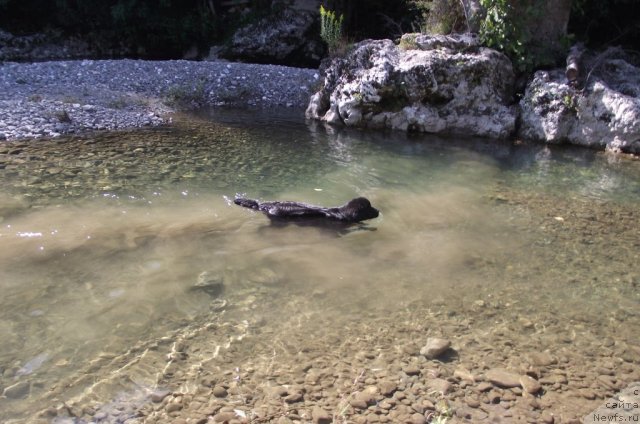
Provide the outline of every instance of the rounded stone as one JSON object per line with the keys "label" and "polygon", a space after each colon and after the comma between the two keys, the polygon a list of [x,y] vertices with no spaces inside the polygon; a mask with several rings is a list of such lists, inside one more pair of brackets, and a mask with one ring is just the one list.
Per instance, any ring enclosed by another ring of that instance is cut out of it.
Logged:
{"label": "rounded stone", "polygon": [[163,401],[165,397],[172,393],[168,390],[162,389],[158,389],[151,393],[150,397],[151,401],[155,403],[159,403]]}
{"label": "rounded stone", "polygon": [[421,414],[416,413],[412,415],[411,415],[408,421],[407,422],[411,424],[425,424],[426,421],[424,416]]}
{"label": "rounded stone", "polygon": [[531,394],[534,394],[540,391],[542,387],[541,385],[538,381],[527,375],[522,375],[519,380],[520,384],[525,391]]}
{"label": "rounded stone", "polygon": [[332,422],[332,417],[325,410],[318,406],[315,406],[312,410],[312,420],[314,424],[328,424]]}
{"label": "rounded stone", "polygon": [[290,394],[284,398],[284,401],[288,403],[295,403],[300,402],[303,400],[303,396],[302,392],[298,391]]}
{"label": "rounded stone", "polygon": [[527,355],[529,361],[532,365],[539,366],[547,366],[552,365],[557,363],[557,359],[553,357],[550,353],[546,352],[532,352]]}
{"label": "rounded stone", "polygon": [[217,414],[213,417],[213,421],[219,423],[229,422],[230,421],[235,419],[236,418],[236,414],[235,413],[230,411],[228,412],[224,411],[226,412],[221,412]]}
{"label": "rounded stone", "polygon": [[446,395],[451,389],[451,384],[449,381],[439,378],[435,378],[427,382],[427,386],[430,392],[437,392],[443,394],[441,395]]}
{"label": "rounded stone", "polygon": [[382,380],[378,385],[379,390],[380,394],[384,395],[385,396],[390,396],[398,389],[397,384],[391,381],[387,380]]}
{"label": "rounded stone", "polygon": [[349,401],[349,403],[353,408],[363,410],[367,408],[368,407],[367,403],[363,400],[354,398]]}
{"label": "rounded stone", "polygon": [[450,341],[442,338],[437,338],[428,338],[425,346],[420,349],[420,354],[424,356],[428,359],[434,359],[443,354],[447,350],[449,349],[451,344]]}
{"label": "rounded stone", "polygon": [[555,418],[553,414],[548,411],[543,411],[540,418],[545,424],[554,424],[555,420]]}
{"label": "rounded stone", "polygon": [[486,392],[492,389],[493,387],[491,383],[485,382],[480,382],[476,388],[476,390],[479,392]]}
{"label": "rounded stone", "polygon": [[212,393],[215,397],[222,398],[226,397],[228,394],[227,390],[224,387],[220,386],[215,386],[212,391]]}
{"label": "rounded stone", "polygon": [[408,366],[403,369],[403,370],[407,375],[411,376],[420,374],[420,370],[417,366],[413,365],[408,365]]}
{"label": "rounded stone", "polygon": [[181,410],[183,406],[179,403],[168,403],[165,408],[166,412],[169,413]]}
{"label": "rounded stone", "polygon": [[494,384],[501,387],[505,388],[518,387],[520,386],[520,376],[517,374],[506,370],[501,368],[495,368],[487,371],[485,374],[486,379],[490,381]]}
{"label": "rounded stone", "polygon": [[3,391],[3,395],[10,399],[17,399],[22,398],[27,396],[30,390],[30,383],[27,381],[21,381],[5,388]]}
{"label": "rounded stone", "polygon": [[466,400],[465,401],[468,406],[472,408],[478,408],[480,405],[480,403],[478,399],[468,397],[464,399]]}

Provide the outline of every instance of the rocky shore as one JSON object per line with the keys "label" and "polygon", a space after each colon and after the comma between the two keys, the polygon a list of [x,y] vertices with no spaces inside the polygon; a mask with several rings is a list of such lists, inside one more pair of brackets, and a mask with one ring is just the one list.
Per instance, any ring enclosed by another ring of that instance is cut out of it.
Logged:
{"label": "rocky shore", "polygon": [[318,70],[269,65],[261,65],[225,62],[110,60],[78,60],[34,63],[0,63],[0,140],[49,137],[95,130],[109,130],[157,125],[171,121],[168,113],[174,110],[210,106],[305,107],[313,87],[319,78]]}
{"label": "rocky shore", "polygon": [[586,52],[581,63],[582,75],[575,81],[568,81],[563,69],[536,72],[519,102],[515,92],[515,76],[509,59],[494,50],[482,47],[473,35],[437,36],[405,34],[398,46],[389,40],[369,40],[358,43],[348,55],[329,61],[321,74],[320,70],[218,61],[189,61],[85,60],[27,63],[0,62],[0,140],[47,137],[96,130],[109,130],[157,125],[169,122],[171,111],[212,106],[272,107],[281,106],[305,109],[307,117],[339,125],[370,128],[496,138],[517,138],[555,144],[565,143],[634,154],[640,153],[637,58],[618,49],[610,49],[602,53]]}
{"label": "rocky shore", "polygon": [[637,77],[639,66],[638,58],[618,48],[610,48],[602,52],[585,52],[580,55],[579,65],[569,81],[564,69],[536,72],[527,85],[524,96],[519,100],[515,82],[517,76],[509,59],[498,51],[482,46],[476,37],[469,34],[443,35],[404,34],[398,45],[388,40],[366,40],[359,43],[343,58],[335,58],[327,68],[323,86],[313,95],[306,112],[307,117],[345,126],[380,129],[389,128],[404,131],[496,138],[518,138],[555,144],[566,143],[625,153],[640,153],[640,84]]}

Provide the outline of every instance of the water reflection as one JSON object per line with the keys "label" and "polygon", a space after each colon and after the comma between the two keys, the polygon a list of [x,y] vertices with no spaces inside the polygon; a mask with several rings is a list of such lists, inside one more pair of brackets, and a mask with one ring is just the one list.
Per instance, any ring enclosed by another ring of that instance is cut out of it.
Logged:
{"label": "water reflection", "polygon": [[[637,222],[633,213],[613,206],[591,209],[593,200],[639,202],[640,170],[636,163],[625,162],[609,165],[600,153],[493,142],[337,130],[285,116],[260,115],[247,120],[246,114],[217,112],[215,125],[205,116],[179,123],[175,128],[111,134],[46,143],[25,143],[22,148],[28,160],[3,153],[0,242],[0,331],[4,342],[0,346],[1,383],[0,420],[29,416],[56,398],[110,402],[123,389],[155,387],[168,363],[162,346],[179,335],[199,331],[215,321],[225,330],[212,337],[212,351],[244,337],[247,328],[315,311],[331,316],[337,329],[361,312],[380,317],[420,300],[424,305],[471,305],[489,298],[531,311],[551,310],[606,327],[598,310],[584,308],[606,300],[637,308],[638,299],[623,284],[611,292],[600,280],[639,278],[628,267],[637,260],[637,238],[610,236],[600,227],[576,227],[565,233],[560,225],[604,212],[619,214],[622,225]],[[286,226],[275,229],[264,216],[228,203],[236,192],[266,199],[289,199],[327,205],[341,204],[356,196],[367,196],[383,214],[367,224],[368,230],[336,234],[312,227]],[[613,248],[619,253],[618,262],[601,254]],[[589,230],[596,241],[591,245],[583,244]],[[458,313],[472,317],[470,310],[460,306]],[[298,297],[305,299],[304,312],[299,311]],[[567,289],[567,280],[579,279]]]}

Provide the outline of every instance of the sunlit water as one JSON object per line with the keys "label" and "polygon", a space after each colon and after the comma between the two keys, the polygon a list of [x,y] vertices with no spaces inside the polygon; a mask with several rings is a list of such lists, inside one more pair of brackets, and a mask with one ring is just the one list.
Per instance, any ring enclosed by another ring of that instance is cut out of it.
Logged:
{"label": "sunlit water", "polygon": [[[514,306],[513,316],[552,315],[559,320],[587,322],[599,336],[632,340],[640,337],[640,321],[638,315],[639,251],[640,163],[585,150],[513,145],[479,140],[460,140],[328,129],[286,113],[254,114],[230,111],[189,118],[174,127],[50,142],[33,141],[3,152],[0,194],[0,390],[12,389],[0,402],[0,421],[24,420],[43,409],[74,398],[109,403],[123,391],[158,385],[164,359],[144,364],[139,359],[159,344],[216,323],[233,322],[226,335],[219,332],[212,344],[222,345],[246,335],[246,326],[296,321],[296,316],[321,312],[339,329],[357,317],[374,320],[419,302],[422,307],[445,307],[462,317],[474,319],[474,307],[489,302]],[[293,225],[274,228],[263,215],[229,203],[236,193],[266,200],[296,200],[328,206],[339,206],[355,196],[365,196],[382,212],[379,218],[344,231]],[[196,286],[199,280],[212,284],[208,288]],[[478,321],[496,319],[478,315]]]}

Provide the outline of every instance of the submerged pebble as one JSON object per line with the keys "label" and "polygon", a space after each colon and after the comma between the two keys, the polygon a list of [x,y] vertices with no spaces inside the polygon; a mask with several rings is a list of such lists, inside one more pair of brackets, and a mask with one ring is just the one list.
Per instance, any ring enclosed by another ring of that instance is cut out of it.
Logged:
{"label": "submerged pebble", "polygon": [[198,275],[196,283],[191,287],[192,290],[196,290],[201,291],[213,297],[221,295],[224,289],[224,283],[223,276],[214,272],[208,271],[203,271]]}
{"label": "submerged pebble", "polygon": [[451,344],[449,340],[433,337],[435,338],[428,338],[424,347],[421,347],[420,354],[424,356],[428,359],[432,359],[436,358],[445,352],[449,348]]}
{"label": "submerged pebble", "polygon": [[25,397],[29,394],[30,388],[30,382],[25,380],[14,384],[4,388],[3,392],[3,396],[4,396],[10,399],[16,399]]}
{"label": "submerged pebble", "polygon": [[500,387],[508,388],[515,387],[519,387],[521,384],[519,375],[501,368],[496,368],[488,370],[485,374],[485,378]]}
{"label": "submerged pebble", "polygon": [[226,397],[228,395],[227,391],[224,387],[220,386],[215,386],[212,391],[212,393],[215,397],[222,398]]}
{"label": "submerged pebble", "polygon": [[150,396],[151,401],[155,403],[159,403],[163,401],[171,392],[171,391],[164,389],[160,389],[153,391]]}
{"label": "submerged pebble", "polygon": [[519,381],[522,388],[527,392],[531,394],[534,394],[540,391],[542,387],[540,383],[536,380],[529,376],[525,375],[524,375],[520,377]]}

